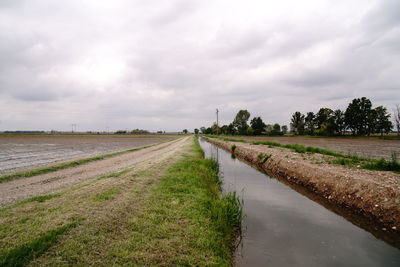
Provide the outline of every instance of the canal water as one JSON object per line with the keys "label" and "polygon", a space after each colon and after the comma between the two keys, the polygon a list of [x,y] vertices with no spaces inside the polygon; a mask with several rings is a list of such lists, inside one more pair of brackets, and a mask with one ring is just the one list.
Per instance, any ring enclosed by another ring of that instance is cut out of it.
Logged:
{"label": "canal water", "polygon": [[[236,262],[238,266],[277,266],[281,267],[290,266],[364,266],[400,266],[400,249],[395,246],[398,242],[398,236],[390,240],[392,234],[382,230],[371,233],[356,225],[363,225],[363,222],[357,221],[357,217],[348,220],[327,208],[323,205],[298,192],[288,185],[261,172],[234,158],[224,150],[218,148],[200,138],[200,144],[207,158],[213,157],[218,159],[222,176],[224,191],[236,191],[243,200],[245,217],[243,223],[243,235],[242,240],[236,252]],[[380,240],[379,231],[384,232]],[[389,240],[392,242],[385,242],[381,240]],[[371,230],[376,228],[370,226]]]}

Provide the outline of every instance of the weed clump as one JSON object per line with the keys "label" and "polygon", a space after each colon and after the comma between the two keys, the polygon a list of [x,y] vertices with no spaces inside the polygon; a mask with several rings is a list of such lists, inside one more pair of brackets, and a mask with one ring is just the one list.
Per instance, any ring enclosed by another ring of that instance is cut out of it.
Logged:
{"label": "weed clump", "polygon": [[258,158],[259,163],[263,164],[270,158],[271,158],[272,155],[270,154],[260,153],[257,158]]}
{"label": "weed clump", "polygon": [[211,206],[211,215],[212,219],[216,224],[220,232],[224,233],[228,236],[232,236],[235,232],[240,233],[242,218],[243,220],[243,211],[242,204],[239,198],[236,194],[236,192],[230,192],[223,196]]}
{"label": "weed clump", "polygon": [[364,164],[363,167],[363,168],[371,170],[378,170],[389,171],[400,172],[400,164],[396,161],[387,161],[383,159],[381,159],[376,161]]}
{"label": "weed clump", "polygon": [[234,153],[237,147],[235,146],[237,145],[232,145],[231,148],[232,153]]}

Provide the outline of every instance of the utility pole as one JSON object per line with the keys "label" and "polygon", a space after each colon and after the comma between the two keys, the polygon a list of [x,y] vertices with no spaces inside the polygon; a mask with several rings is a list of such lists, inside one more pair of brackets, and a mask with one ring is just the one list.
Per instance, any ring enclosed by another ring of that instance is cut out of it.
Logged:
{"label": "utility pole", "polygon": [[219,111],[220,110],[216,109],[217,123],[217,135],[219,135],[219,127],[218,124],[219,126],[218,115]]}

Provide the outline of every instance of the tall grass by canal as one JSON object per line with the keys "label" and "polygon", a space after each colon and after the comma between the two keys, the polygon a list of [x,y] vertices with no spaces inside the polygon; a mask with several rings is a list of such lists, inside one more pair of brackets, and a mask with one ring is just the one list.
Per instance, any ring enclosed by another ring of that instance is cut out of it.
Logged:
{"label": "tall grass by canal", "polygon": [[219,165],[214,159],[203,159],[204,155],[197,141],[194,147],[195,157],[188,155],[170,168],[154,189],[146,204],[146,209],[133,226],[134,238],[137,252],[141,252],[138,263],[139,265],[156,266],[160,265],[167,266],[231,266],[233,259],[233,251],[237,235],[240,231],[243,214],[239,198],[233,193],[222,195],[220,186],[221,182],[218,175]]}

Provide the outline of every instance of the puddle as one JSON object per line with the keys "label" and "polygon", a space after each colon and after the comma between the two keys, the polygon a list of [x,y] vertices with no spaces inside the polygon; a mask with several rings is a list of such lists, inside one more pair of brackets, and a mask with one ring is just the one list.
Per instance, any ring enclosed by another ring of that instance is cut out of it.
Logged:
{"label": "puddle", "polygon": [[315,196],[310,196],[301,188],[286,184],[261,172],[234,158],[228,153],[201,139],[200,144],[204,151],[206,156],[218,158],[223,179],[223,191],[236,191],[244,201],[245,218],[243,222],[243,239],[236,253],[236,262],[237,266],[338,266],[400,266],[399,236],[384,231],[362,217],[355,215],[336,207],[331,207],[321,199]]}

